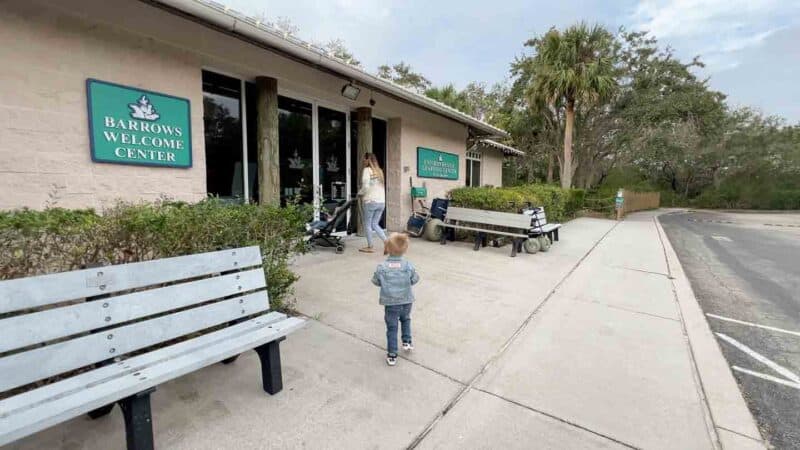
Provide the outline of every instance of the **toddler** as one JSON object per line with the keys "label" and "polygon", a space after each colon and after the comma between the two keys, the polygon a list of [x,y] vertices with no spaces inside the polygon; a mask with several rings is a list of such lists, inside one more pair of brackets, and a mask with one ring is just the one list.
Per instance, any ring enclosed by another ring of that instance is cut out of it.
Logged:
{"label": "toddler", "polygon": [[410,315],[414,298],[411,286],[419,282],[419,277],[412,263],[403,257],[408,248],[409,240],[407,235],[393,232],[386,241],[386,250],[389,255],[385,261],[379,264],[372,278],[372,283],[380,287],[379,304],[384,305],[387,334],[387,364],[392,367],[396,364],[398,349],[398,321],[401,327],[402,348],[406,351],[413,350]]}

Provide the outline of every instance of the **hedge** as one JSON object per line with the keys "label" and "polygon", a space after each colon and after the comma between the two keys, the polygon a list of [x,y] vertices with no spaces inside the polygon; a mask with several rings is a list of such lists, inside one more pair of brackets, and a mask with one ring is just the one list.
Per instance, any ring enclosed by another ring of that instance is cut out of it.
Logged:
{"label": "hedge", "polygon": [[551,185],[530,184],[505,188],[479,187],[464,187],[451,190],[449,196],[453,205],[463,207],[496,211],[515,212],[528,203],[534,206],[544,206],[548,219],[554,221],[563,221],[573,217],[584,207],[585,193],[582,189],[564,189]]}
{"label": "hedge", "polygon": [[214,199],[192,204],[166,201],[151,203],[118,203],[99,214],[92,210],[73,210],[50,208],[43,211],[21,210],[0,213],[0,280],[79,269],[95,265],[120,264],[253,245],[261,246],[271,303],[274,309],[287,309],[293,283],[298,279],[288,267],[291,256],[304,250],[303,226],[310,214],[305,208],[291,205],[283,208],[252,205],[230,205]]}

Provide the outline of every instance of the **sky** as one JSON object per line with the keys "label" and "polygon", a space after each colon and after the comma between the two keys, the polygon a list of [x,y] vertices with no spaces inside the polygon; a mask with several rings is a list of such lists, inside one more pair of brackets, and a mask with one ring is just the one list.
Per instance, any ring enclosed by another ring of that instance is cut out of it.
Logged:
{"label": "sky", "polygon": [[490,84],[508,79],[510,62],[526,51],[523,42],[554,27],[563,28],[580,20],[604,25],[614,32],[622,25],[627,29],[648,31],[656,37],[662,46],[671,45],[678,57],[686,61],[698,54],[707,65],[697,73],[710,79],[711,87],[728,95],[728,104],[733,107],[752,106],[766,114],[784,117],[790,123],[800,123],[800,12],[800,0],[614,0],[600,1],[578,0],[495,0],[218,0],[247,15],[263,15],[272,21],[284,16],[299,28],[298,37],[313,43],[341,39],[367,70],[374,73],[379,65],[404,61],[437,85],[452,83],[461,88],[473,80]]}

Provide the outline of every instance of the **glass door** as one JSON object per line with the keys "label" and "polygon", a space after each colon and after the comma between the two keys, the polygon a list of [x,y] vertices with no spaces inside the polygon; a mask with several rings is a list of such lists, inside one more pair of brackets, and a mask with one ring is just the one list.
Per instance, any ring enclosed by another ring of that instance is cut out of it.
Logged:
{"label": "glass door", "polygon": [[[315,181],[317,185],[315,203],[317,216],[328,217],[333,217],[336,208],[344,204],[349,199],[348,160],[348,120],[347,113],[329,108],[317,106],[317,135],[318,139],[317,148],[317,177]],[[339,224],[336,231],[346,231],[347,220],[342,220]]]}
{"label": "glass door", "polygon": [[285,205],[289,202],[310,203],[315,202],[316,195],[315,190],[314,155],[313,110],[312,104],[279,95],[278,105],[279,113],[279,148],[280,170],[280,193],[281,205]]}
{"label": "glass door", "polygon": [[[349,121],[349,113],[327,107],[319,106],[316,102],[300,100],[284,96],[278,96],[279,118],[280,197],[282,206],[291,201],[314,205],[314,220],[325,219],[333,216],[336,207],[342,205],[350,198]],[[347,220],[343,220],[337,231],[346,231]]]}

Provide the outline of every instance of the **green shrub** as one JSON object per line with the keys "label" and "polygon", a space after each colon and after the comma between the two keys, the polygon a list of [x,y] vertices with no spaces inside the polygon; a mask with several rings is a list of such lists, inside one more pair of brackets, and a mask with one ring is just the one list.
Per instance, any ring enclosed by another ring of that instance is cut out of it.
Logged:
{"label": "green shrub", "polygon": [[0,257],[0,280],[79,269],[98,264],[118,264],[246,246],[257,245],[261,247],[270,298],[274,309],[284,309],[293,283],[298,279],[287,267],[293,254],[304,251],[303,226],[310,214],[306,208],[290,205],[284,208],[252,205],[230,205],[212,199],[193,204],[176,202],[140,203],[120,203],[98,214],[91,210],[69,210],[53,208],[42,211],[22,210],[0,213],[0,248],[4,249]]}
{"label": "green shrub", "polygon": [[534,206],[544,206],[549,220],[556,221],[563,221],[572,217],[583,208],[585,199],[585,191],[578,189],[567,190],[551,185],[530,184],[505,188],[477,187],[468,187],[458,188],[450,191],[449,195],[453,205],[463,207],[496,211],[515,212],[528,203]]}

